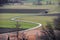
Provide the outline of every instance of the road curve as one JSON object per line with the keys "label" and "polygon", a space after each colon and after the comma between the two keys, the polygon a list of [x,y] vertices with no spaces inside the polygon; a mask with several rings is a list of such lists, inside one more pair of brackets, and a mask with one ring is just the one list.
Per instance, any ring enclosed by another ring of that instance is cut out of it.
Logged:
{"label": "road curve", "polygon": [[37,28],[42,27],[42,24],[30,21],[21,20],[17,20],[15,19],[20,17],[16,17],[11,19],[12,21],[16,21],[27,22],[37,24],[39,25],[35,27],[29,29],[23,30],[21,31],[26,31],[33,30]]}
{"label": "road curve", "polygon": [[[27,29],[18,29],[18,31],[27,31],[32,30],[38,28],[42,26],[42,24],[29,21],[21,20],[17,20],[23,22],[27,22],[37,24],[39,25],[33,28]],[[8,33],[17,31],[17,29],[15,28],[0,28],[0,34]],[[10,21],[18,21],[15,19],[20,17],[15,17],[10,19],[12,20]],[[1,32],[1,30],[2,30],[2,31]]]}

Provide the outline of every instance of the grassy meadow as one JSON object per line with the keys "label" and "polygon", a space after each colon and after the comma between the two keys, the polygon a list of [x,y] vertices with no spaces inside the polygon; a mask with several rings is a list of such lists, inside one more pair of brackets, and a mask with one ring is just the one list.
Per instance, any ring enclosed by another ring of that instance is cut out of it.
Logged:
{"label": "grassy meadow", "polygon": [[[16,28],[16,22],[15,21],[11,21],[11,18],[18,16],[24,16],[21,14],[0,14],[0,28]],[[18,28],[31,28],[37,26],[37,24],[30,23],[24,22],[19,22],[20,27]]]}
{"label": "grassy meadow", "polygon": [[[17,17],[21,17],[17,19],[20,20],[22,20],[35,22],[40,23],[45,26],[46,26],[46,22],[52,22],[53,24],[53,19],[58,17],[54,16],[31,16],[30,14],[30,16],[26,14],[24,14],[20,13],[22,14],[18,13],[13,14],[15,13],[4,13],[2,14],[1,12],[0,17],[0,28],[16,28],[16,22],[15,21],[11,21],[11,18]],[[16,4],[12,5],[14,4],[10,5],[5,5],[2,7],[0,7],[0,9],[49,9],[48,15],[49,14],[53,14],[58,12],[56,11],[57,5],[31,5],[31,3],[29,4],[23,5],[17,4],[19,5]],[[24,22],[19,22],[20,25],[21,23],[21,28],[31,28],[37,26],[37,24],[35,24]]]}
{"label": "grassy meadow", "polygon": [[[15,21],[11,21],[11,18],[17,17],[21,17],[16,20],[20,20],[31,21],[33,22],[40,23],[45,26],[46,24],[46,22],[53,22],[53,19],[58,17],[54,16],[33,16],[25,14],[26,15],[22,14],[16,14],[18,13],[15,14],[11,13],[13,14],[7,13],[9,14],[6,13],[2,13],[4,14],[0,14],[0,28],[16,28],[16,22]],[[30,23],[24,22],[19,22],[20,26],[19,28],[31,28],[37,26],[37,24]]]}

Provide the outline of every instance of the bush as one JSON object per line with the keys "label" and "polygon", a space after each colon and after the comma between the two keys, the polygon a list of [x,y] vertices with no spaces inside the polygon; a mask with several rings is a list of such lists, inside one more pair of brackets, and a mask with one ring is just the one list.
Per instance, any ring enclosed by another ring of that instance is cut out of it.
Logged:
{"label": "bush", "polygon": [[56,40],[54,32],[54,30],[51,23],[49,21],[46,26],[46,31],[48,35],[49,39],[50,40]]}
{"label": "bush", "polygon": [[7,3],[8,3],[8,0],[0,0],[0,6],[2,6]]}
{"label": "bush", "polygon": [[60,30],[60,15],[58,18],[54,19],[54,26],[56,30]]}

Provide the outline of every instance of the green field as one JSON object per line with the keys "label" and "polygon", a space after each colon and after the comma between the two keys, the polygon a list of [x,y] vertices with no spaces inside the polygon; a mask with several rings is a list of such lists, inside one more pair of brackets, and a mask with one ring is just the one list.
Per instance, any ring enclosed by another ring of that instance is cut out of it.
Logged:
{"label": "green field", "polygon": [[0,8],[9,9],[51,9],[52,8],[53,9],[57,7],[57,5],[31,5],[31,2],[29,6],[29,4],[23,5],[18,5],[20,4],[16,5],[5,5],[2,7],[0,7]]}
{"label": "green field", "polygon": [[35,22],[40,23],[44,26],[46,26],[46,23],[49,22],[53,23],[54,19],[58,17],[56,16],[26,16],[28,17],[23,17],[18,19],[21,20],[19,19],[24,20]]}
{"label": "green field", "polygon": [[[33,16],[29,15],[31,16],[24,14],[15,14],[11,13],[13,14],[7,13],[9,14],[0,14],[0,28],[16,28],[16,22],[15,21],[11,21],[10,19],[16,17],[21,17],[16,19],[18,20],[22,20],[35,22],[40,23],[45,26],[46,26],[46,22],[53,22],[53,19],[58,17],[54,16]],[[24,22],[20,22],[18,23],[22,25],[18,28],[31,28],[37,26],[37,24],[35,24]]]}
{"label": "green field", "polygon": [[[15,21],[11,21],[10,19],[17,16],[24,16],[20,14],[0,14],[0,28],[16,28],[16,22]],[[26,22],[19,22],[20,27],[18,28],[31,28],[37,26],[39,24],[35,24]]]}

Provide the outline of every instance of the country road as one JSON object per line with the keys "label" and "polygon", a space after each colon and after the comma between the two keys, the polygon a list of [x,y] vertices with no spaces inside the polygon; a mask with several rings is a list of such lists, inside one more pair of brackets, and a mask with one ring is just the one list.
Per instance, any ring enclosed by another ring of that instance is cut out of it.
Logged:
{"label": "country road", "polygon": [[0,9],[0,13],[38,13],[47,11],[49,9]]}
{"label": "country road", "polygon": [[[16,32],[17,30],[16,28],[0,28],[0,34],[5,33]],[[25,30],[26,29],[21,29],[23,28],[19,29],[18,30],[19,31]]]}
{"label": "country road", "polygon": [[[35,24],[39,24],[37,26],[33,28],[27,29],[18,28],[18,31],[27,31],[32,30],[38,28],[42,26],[42,24],[29,21],[19,20],[19,21],[24,22],[34,23]],[[0,34],[4,33],[15,32],[17,31],[17,28],[0,28]],[[11,21],[18,21],[18,20],[15,19],[20,17],[13,17],[15,18],[11,18]],[[12,19],[13,19],[14,20],[12,20]],[[1,30],[2,30],[2,31],[1,32]]]}

